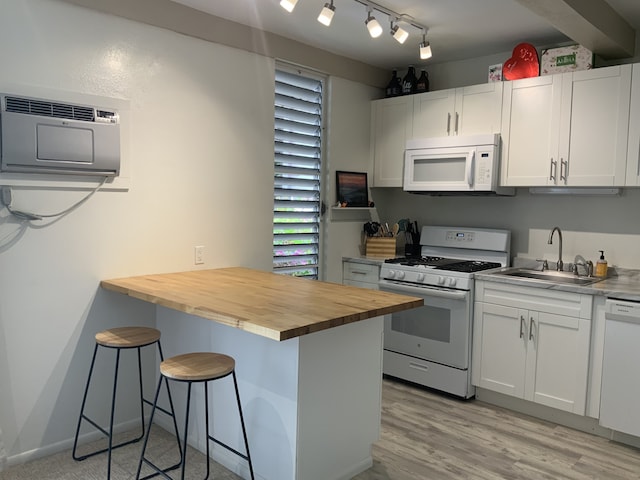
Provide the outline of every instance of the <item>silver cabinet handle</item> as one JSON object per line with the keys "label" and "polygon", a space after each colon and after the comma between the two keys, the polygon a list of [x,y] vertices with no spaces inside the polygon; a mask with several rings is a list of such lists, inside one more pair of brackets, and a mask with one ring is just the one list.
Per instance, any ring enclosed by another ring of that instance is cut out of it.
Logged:
{"label": "silver cabinet handle", "polygon": [[566,161],[561,158],[560,175],[560,180],[565,182],[565,184],[567,183],[568,169],[568,161]]}
{"label": "silver cabinet handle", "polygon": [[458,112],[457,111],[455,114],[455,133],[457,136],[458,132],[459,116]]}
{"label": "silver cabinet handle", "polygon": [[451,119],[451,115],[449,112],[447,115],[447,129],[446,127],[447,135],[451,134],[450,133],[450,127]]}
{"label": "silver cabinet handle", "polygon": [[523,315],[521,315],[520,318],[520,338],[522,339],[524,335],[524,326],[525,320]]}
{"label": "silver cabinet handle", "polygon": [[529,338],[530,341],[533,341],[534,338],[533,331],[535,325],[534,324],[534,320],[532,316],[530,319]]}
{"label": "silver cabinet handle", "polygon": [[550,169],[549,180],[551,180],[555,182],[556,178],[557,167],[557,163],[552,157],[550,163]]}

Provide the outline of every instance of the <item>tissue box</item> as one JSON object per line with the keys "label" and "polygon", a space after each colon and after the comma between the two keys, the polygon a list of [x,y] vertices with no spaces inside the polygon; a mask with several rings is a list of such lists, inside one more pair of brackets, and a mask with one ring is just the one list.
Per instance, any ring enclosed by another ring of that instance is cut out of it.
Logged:
{"label": "tissue box", "polygon": [[503,80],[502,77],[502,69],[503,65],[501,64],[493,64],[495,65],[490,65],[488,71],[488,81],[491,82],[499,82]]}
{"label": "tissue box", "polygon": [[540,75],[546,75],[592,69],[593,67],[593,53],[589,50],[579,45],[548,49],[542,51],[540,67]]}

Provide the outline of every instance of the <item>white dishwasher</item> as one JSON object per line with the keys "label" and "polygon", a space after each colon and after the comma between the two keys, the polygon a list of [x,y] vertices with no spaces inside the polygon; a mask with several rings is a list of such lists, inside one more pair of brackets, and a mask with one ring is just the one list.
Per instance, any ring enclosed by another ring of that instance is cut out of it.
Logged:
{"label": "white dishwasher", "polygon": [[623,433],[640,436],[640,302],[607,298],[605,305],[605,334],[601,394],[600,416],[599,421],[601,425]]}

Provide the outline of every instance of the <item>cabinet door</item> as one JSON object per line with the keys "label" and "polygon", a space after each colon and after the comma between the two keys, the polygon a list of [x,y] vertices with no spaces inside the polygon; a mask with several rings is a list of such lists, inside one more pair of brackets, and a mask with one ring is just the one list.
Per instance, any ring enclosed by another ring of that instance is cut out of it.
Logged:
{"label": "cabinet door", "polygon": [[529,311],[526,321],[528,346],[526,364],[525,399],[544,405],[581,415],[585,415],[589,356],[590,320],[548,313]]}
{"label": "cabinet door", "polygon": [[[566,117],[562,119],[560,153],[560,172],[558,185],[577,186],[624,186],[625,176],[629,122],[629,109],[631,86],[631,65],[624,65],[577,72],[569,74],[571,89],[567,88],[563,94],[563,104],[570,104],[569,118],[570,126],[566,125]],[[564,132],[567,126],[571,130],[567,136]],[[565,101],[568,95],[570,102]]]}
{"label": "cabinet door", "polygon": [[627,152],[627,161],[625,183],[626,186],[640,186],[640,64],[634,64],[632,72],[632,84],[630,106],[630,115],[629,132]]}
{"label": "cabinet door", "polygon": [[453,126],[453,132],[457,135],[470,135],[501,132],[501,114],[503,86],[502,82],[495,82],[485,84],[470,86],[456,89],[456,101]]}
{"label": "cabinet door", "polygon": [[558,177],[560,164],[558,156],[560,121],[562,75],[551,75],[518,80],[504,83],[504,90],[502,110],[502,149],[501,182],[503,186],[540,186],[555,185]]}
{"label": "cabinet door", "polygon": [[373,156],[374,170],[373,186],[380,187],[402,187],[404,155],[406,141],[410,138],[412,130],[413,104],[413,96],[407,96],[372,101],[372,127],[371,150]]}
{"label": "cabinet door", "polygon": [[454,134],[455,122],[454,114],[455,106],[455,97],[456,93],[455,89],[448,89],[414,95],[414,112],[412,138],[423,138],[448,136]]}
{"label": "cabinet door", "polygon": [[525,392],[524,381],[524,376],[526,361],[526,345],[527,339],[524,322],[528,315],[527,311],[498,305],[476,302],[474,314],[474,335],[472,373],[473,384],[477,386],[501,393],[522,398]]}

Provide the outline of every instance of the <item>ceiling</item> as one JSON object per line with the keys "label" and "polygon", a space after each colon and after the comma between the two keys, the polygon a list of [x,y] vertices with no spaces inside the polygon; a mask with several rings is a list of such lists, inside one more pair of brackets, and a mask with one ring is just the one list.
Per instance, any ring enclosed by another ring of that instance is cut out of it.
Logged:
{"label": "ceiling", "polygon": [[[526,8],[527,0],[377,0],[376,3],[396,13],[406,15],[419,24],[428,27],[427,39],[431,44],[434,56],[425,62],[419,60],[418,46],[423,32],[406,24],[399,24],[411,34],[405,44],[400,45],[389,34],[389,16],[374,10],[374,14],[385,30],[382,36],[376,39],[370,38],[364,23],[366,16],[365,0],[334,0],[336,11],[331,27],[322,26],[316,19],[326,0],[299,0],[293,12],[289,13],[279,6],[279,0],[171,0],[213,15],[279,35],[384,69],[403,68],[407,65],[449,62],[510,51],[520,42],[531,43],[540,48],[577,42],[551,25],[550,21]],[[640,0],[606,0],[613,9],[636,31],[640,31]],[[546,9],[546,3],[570,4],[572,0],[548,0],[535,6]],[[592,2],[604,2],[605,0],[588,0]]]}

